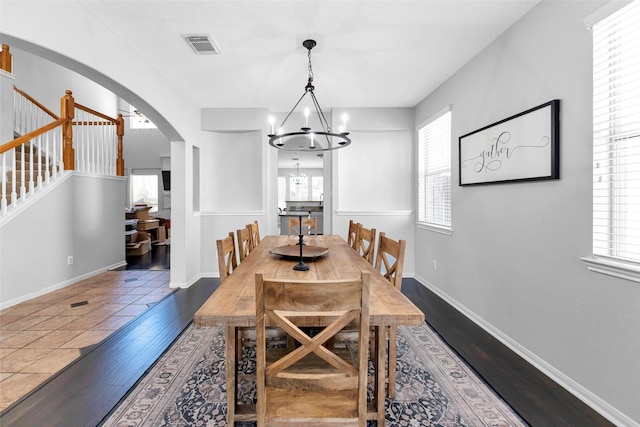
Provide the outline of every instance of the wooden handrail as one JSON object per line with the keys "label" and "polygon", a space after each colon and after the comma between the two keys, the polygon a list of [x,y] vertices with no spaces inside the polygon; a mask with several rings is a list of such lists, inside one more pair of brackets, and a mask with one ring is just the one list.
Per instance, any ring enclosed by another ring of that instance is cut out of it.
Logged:
{"label": "wooden handrail", "polygon": [[58,119],[40,128],[23,135],[1,146],[0,147],[0,154],[1,154],[19,146],[59,126],[63,125],[66,121],[66,119]]}
{"label": "wooden handrail", "polygon": [[45,112],[50,116],[56,120],[60,118],[56,115],[56,114],[52,112],[43,105],[28,94],[16,86],[14,84],[14,90],[23,96],[28,100],[34,104],[39,108]]}
{"label": "wooden handrail", "polygon": [[[81,110],[91,114],[95,115],[104,119],[112,123],[113,124],[117,124],[117,119],[112,118],[104,114],[78,103],[75,103],[75,107]],[[100,122],[87,122],[85,123],[81,123],[84,124],[103,124]]]}
{"label": "wooden handrail", "polygon": [[13,73],[12,66],[12,55],[11,55],[9,46],[5,44],[2,44],[2,49],[0,52],[0,69],[10,73]]}

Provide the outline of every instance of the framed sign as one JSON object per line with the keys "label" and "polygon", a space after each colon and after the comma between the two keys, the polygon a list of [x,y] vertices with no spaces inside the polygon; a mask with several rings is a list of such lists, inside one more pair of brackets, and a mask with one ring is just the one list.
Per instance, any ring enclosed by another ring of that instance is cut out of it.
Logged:
{"label": "framed sign", "polygon": [[459,186],[532,180],[559,179],[559,99],[546,103],[459,137]]}

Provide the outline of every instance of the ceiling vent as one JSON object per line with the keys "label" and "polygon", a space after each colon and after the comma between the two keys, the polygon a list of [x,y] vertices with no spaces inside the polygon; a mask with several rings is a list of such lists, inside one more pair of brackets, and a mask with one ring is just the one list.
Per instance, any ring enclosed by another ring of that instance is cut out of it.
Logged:
{"label": "ceiling vent", "polygon": [[206,34],[183,34],[182,37],[191,47],[197,54],[203,55],[216,54],[220,54],[221,52],[220,48],[215,44],[210,35]]}

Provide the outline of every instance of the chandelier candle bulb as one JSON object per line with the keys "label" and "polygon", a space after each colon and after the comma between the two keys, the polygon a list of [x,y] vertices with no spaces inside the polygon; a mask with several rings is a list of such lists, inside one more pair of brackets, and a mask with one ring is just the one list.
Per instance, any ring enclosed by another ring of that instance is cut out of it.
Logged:
{"label": "chandelier candle bulb", "polygon": [[341,118],[342,118],[342,122],[341,133],[345,133],[347,128],[346,123],[348,119],[348,115],[347,114],[343,114]]}
{"label": "chandelier candle bulb", "polygon": [[275,118],[274,116],[270,116],[269,119],[269,120],[271,131],[272,136],[274,134],[274,130]]}
{"label": "chandelier candle bulb", "polygon": [[304,109],[305,123],[305,128],[308,128],[308,122],[310,111],[308,107]]}

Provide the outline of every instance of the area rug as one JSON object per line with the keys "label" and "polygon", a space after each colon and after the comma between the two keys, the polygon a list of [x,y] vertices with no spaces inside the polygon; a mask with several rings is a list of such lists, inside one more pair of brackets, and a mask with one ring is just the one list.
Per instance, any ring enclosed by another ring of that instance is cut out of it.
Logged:
{"label": "area rug", "polygon": [[[386,399],[385,426],[432,426],[437,427],[470,426],[489,426],[493,427],[526,426],[525,422],[479,378],[471,368],[452,351],[428,325],[398,328],[396,399]],[[116,408],[102,425],[118,427],[162,426],[173,427],[194,426],[211,427],[226,426],[226,394],[224,338],[223,328],[197,328],[190,325],[185,331]],[[239,380],[239,402],[255,401],[255,380]],[[256,374],[251,349],[245,349],[240,369],[245,374]],[[252,426],[256,423],[236,423],[236,426]],[[369,426],[375,426],[376,422],[369,422]]]}

